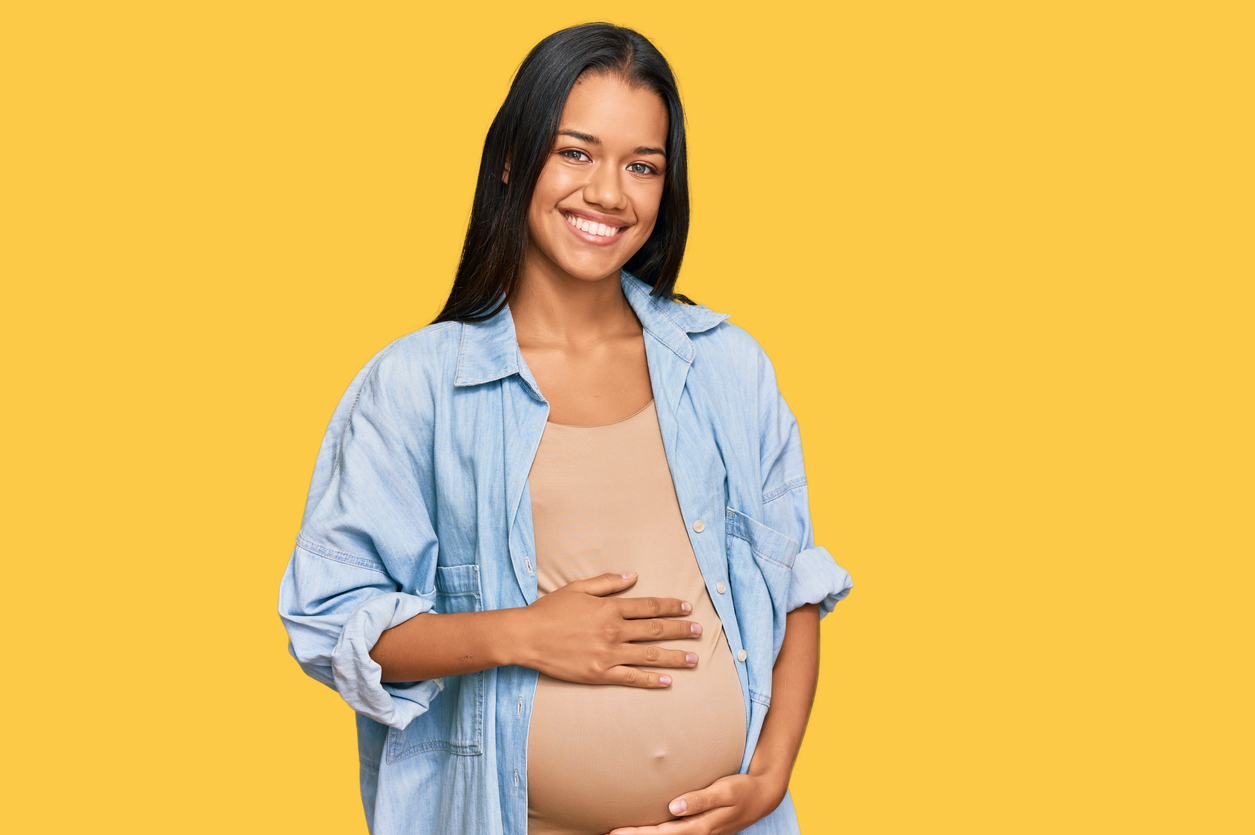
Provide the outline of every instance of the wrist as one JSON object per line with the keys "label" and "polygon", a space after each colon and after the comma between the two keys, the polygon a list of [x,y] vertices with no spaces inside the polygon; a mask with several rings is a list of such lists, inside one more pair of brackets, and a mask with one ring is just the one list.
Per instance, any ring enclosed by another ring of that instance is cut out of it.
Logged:
{"label": "wrist", "polygon": [[758,765],[752,762],[747,772],[748,776],[755,778],[763,788],[770,800],[771,811],[775,809],[783,799],[788,789],[789,780],[791,775],[791,768],[767,765]]}
{"label": "wrist", "polygon": [[528,607],[519,607],[499,610],[500,620],[489,627],[493,630],[493,653],[497,666],[514,665],[532,667],[532,658],[529,649],[531,645],[531,620]]}

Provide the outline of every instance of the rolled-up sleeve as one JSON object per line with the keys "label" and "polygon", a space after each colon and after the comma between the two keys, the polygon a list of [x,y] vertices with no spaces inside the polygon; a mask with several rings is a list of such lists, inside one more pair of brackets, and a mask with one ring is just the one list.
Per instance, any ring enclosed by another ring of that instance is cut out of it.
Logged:
{"label": "rolled-up sleeve", "polygon": [[321,449],[302,526],[280,585],[279,614],[289,636],[289,652],[307,674],[337,691],[353,710],[386,725],[402,729],[426,710],[444,687],[441,679],[402,683],[381,683],[382,668],[368,655],[384,631],[433,608],[437,541],[431,527],[424,491],[423,417],[414,412],[413,399],[397,391],[404,386],[379,366],[380,352],[351,385],[334,414]]}
{"label": "rolled-up sleeve", "polygon": [[766,524],[796,541],[800,547],[793,564],[787,607],[790,611],[806,604],[818,604],[821,618],[833,610],[837,602],[846,597],[852,587],[851,576],[836,561],[825,547],[815,546],[800,433],[798,423],[779,390],[772,364],[763,352],[760,356],[759,381],[761,470],[763,474],[763,519]]}
{"label": "rolled-up sleeve", "polygon": [[833,610],[837,602],[846,597],[852,586],[852,581],[848,572],[838,564],[824,547],[812,547],[799,552],[794,565],[787,607],[789,612],[806,604],[818,604],[821,618]]}
{"label": "rolled-up sleeve", "polygon": [[441,679],[403,683],[381,683],[382,668],[368,655],[384,631],[432,608],[432,598],[396,591],[396,584],[385,574],[310,551],[297,542],[280,586],[280,614],[289,635],[289,652],[308,675],[336,690],[354,710],[388,726],[402,728],[427,709],[444,684]]}

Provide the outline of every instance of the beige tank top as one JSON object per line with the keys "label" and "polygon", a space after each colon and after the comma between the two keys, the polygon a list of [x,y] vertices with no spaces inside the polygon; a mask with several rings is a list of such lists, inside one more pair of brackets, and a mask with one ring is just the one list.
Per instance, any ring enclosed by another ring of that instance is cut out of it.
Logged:
{"label": "beige tank top", "polygon": [[598,426],[546,425],[529,477],[534,523],[539,596],[569,583],[608,572],[637,571],[639,580],[620,596],[670,596],[693,603],[691,619],[703,625],[701,638],[655,642],[658,646],[697,653],[698,665],[688,669],[649,668],[672,676],[673,682],[666,690],[578,684],[539,675],[529,731],[527,770],[528,835],[602,835],[618,827],[654,825],[674,818],[667,809],[670,800],[739,771],[746,739],[746,716],[735,664],[691,547],[670,475],[653,402],[622,421]]}

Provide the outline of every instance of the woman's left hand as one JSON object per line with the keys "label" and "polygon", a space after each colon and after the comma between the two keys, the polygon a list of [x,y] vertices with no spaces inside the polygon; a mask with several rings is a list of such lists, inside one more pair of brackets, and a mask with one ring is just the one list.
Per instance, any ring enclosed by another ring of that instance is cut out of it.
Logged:
{"label": "woman's left hand", "polygon": [[787,790],[787,777],[782,780],[761,775],[737,774],[721,778],[706,789],[684,794],[671,802],[669,811],[681,819],[653,826],[617,828],[607,835],[728,835],[738,832],[770,814],[779,806]]}

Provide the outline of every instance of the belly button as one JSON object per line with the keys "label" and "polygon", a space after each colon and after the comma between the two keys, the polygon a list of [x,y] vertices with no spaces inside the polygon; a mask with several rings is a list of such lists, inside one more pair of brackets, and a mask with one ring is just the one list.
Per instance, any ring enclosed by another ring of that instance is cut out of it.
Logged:
{"label": "belly button", "polygon": [[666,751],[659,751],[654,754],[654,760],[659,761],[665,759],[666,755]]}

